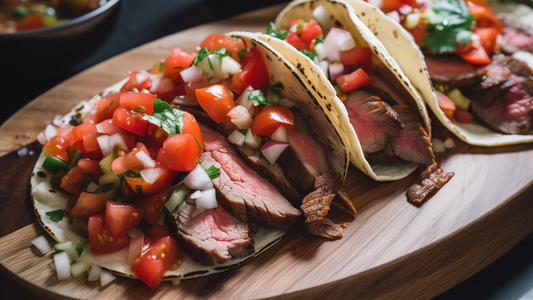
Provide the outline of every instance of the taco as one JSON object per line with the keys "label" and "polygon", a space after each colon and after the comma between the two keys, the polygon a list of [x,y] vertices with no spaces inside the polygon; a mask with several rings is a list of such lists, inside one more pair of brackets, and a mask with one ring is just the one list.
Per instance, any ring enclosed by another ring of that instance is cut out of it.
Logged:
{"label": "taco", "polygon": [[272,26],[262,38],[291,62],[311,86],[312,93],[329,107],[329,112],[341,120],[340,130],[344,130],[350,138],[352,164],[377,181],[397,180],[406,177],[420,166],[424,169],[435,162],[430,140],[431,129],[425,105],[410,82],[396,62],[370,30],[358,19],[352,8],[342,1],[294,1],[281,11],[275,22],[275,30]]}
{"label": "taco", "polygon": [[[336,198],[355,218],[356,212],[342,185],[349,163],[349,152],[345,136],[324,112],[326,108],[317,101],[295,68],[280,54],[251,33],[237,32],[227,35],[215,34],[207,37],[196,51],[186,52],[176,47],[166,60],[151,70],[130,72],[130,76],[89,100],[84,101],[62,118],[56,134],[47,131],[48,138],[31,177],[31,196],[39,224],[61,245],[55,249],[68,249],[75,260],[82,260],[121,276],[139,278],[154,289],[163,279],[188,279],[224,271],[240,266],[278,242],[288,229],[299,222],[302,210],[310,233],[331,238],[342,237],[342,228],[327,218],[331,203]],[[198,122],[194,115],[172,107],[168,102],[183,108],[184,102],[212,127]],[[290,104],[290,109],[277,103]]]}
{"label": "taco", "polygon": [[[383,12],[371,4],[357,0],[347,0],[362,21],[374,32],[398,63],[441,123],[459,138],[469,144],[488,147],[533,142],[533,122],[531,108],[533,91],[530,87],[532,84],[531,55],[533,40],[528,18],[524,16],[531,9],[520,4],[491,2],[495,10],[484,1],[473,1],[469,3],[453,0],[444,0],[427,3],[423,5],[412,3],[401,8],[385,0],[382,6]],[[432,29],[439,23],[448,18],[457,18],[458,23],[441,31]],[[503,20],[498,19],[497,15],[503,16]],[[438,90],[433,92],[433,86]]]}

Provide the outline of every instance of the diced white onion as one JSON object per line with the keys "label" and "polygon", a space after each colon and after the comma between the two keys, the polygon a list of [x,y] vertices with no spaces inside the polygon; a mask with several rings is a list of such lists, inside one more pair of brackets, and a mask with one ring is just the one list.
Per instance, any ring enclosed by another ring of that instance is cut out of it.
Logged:
{"label": "diced white onion", "polygon": [[90,267],[91,266],[84,261],[77,261],[70,266],[71,273],[73,277],[76,277],[87,271]]}
{"label": "diced white onion", "polygon": [[135,155],[142,163],[144,168],[154,168],[155,166],[155,161],[143,151],[138,151]]}
{"label": "diced white onion", "polygon": [[201,195],[200,197],[196,199],[196,204],[197,208],[203,209],[203,210],[215,208],[218,206],[216,199],[216,192],[214,188],[211,188],[206,190],[202,190]]}
{"label": "diced white onion", "polygon": [[408,29],[413,29],[418,26],[420,19],[420,13],[411,13],[407,15],[405,21],[405,27]]}
{"label": "diced white onion", "polygon": [[240,63],[236,61],[236,60],[229,56],[226,56],[222,58],[221,65],[221,70],[223,73],[227,73],[230,75],[234,75],[241,71],[241,67]]}
{"label": "diced white onion", "polygon": [[390,17],[392,19],[396,22],[399,23],[400,21],[400,16],[398,12],[399,11],[393,10],[395,11],[391,11],[386,14],[386,16]]}
{"label": "diced white onion", "polygon": [[253,149],[258,149],[261,145],[261,138],[257,135],[252,135],[252,133],[251,129],[248,129],[246,134],[244,144]]}
{"label": "diced white onion", "polygon": [[338,62],[335,62],[329,65],[329,79],[333,81],[334,80],[338,78],[339,76],[343,75],[344,71],[344,66],[342,63]]}
{"label": "diced white onion", "polygon": [[116,278],[113,274],[108,271],[106,271],[102,269],[100,272],[100,280],[101,286],[104,286],[116,279]]}
{"label": "diced white onion", "polygon": [[[103,128],[101,124],[99,123],[97,124],[96,125],[97,132],[102,133],[106,133]],[[111,124],[112,124],[112,119],[106,121]]]}
{"label": "diced white onion", "polygon": [[228,140],[232,143],[241,146],[244,144],[245,136],[246,135],[242,134],[239,130],[235,130],[228,136]]}
{"label": "diced white onion", "polygon": [[349,50],[355,47],[355,41],[350,33],[341,29],[336,28],[332,28],[324,40],[323,44],[326,49],[330,61],[335,62],[340,62],[340,52],[342,51]]}
{"label": "diced white onion", "polygon": [[279,157],[283,152],[289,145],[288,143],[279,142],[275,141],[268,141],[262,148],[261,146],[261,151],[267,160],[272,164],[274,164]]}
{"label": "diced white onion", "polygon": [[52,123],[54,125],[58,127],[62,124],[61,123],[63,117],[60,115],[56,115],[53,120]]}
{"label": "diced white onion", "polygon": [[243,129],[249,128],[250,125],[252,121],[252,117],[249,112],[249,110],[245,107],[241,105],[238,105],[229,111],[227,115],[231,117],[231,122],[235,124],[238,128]]}
{"label": "diced white onion", "polygon": [[271,139],[275,141],[284,142],[288,143],[289,142],[288,133],[285,127],[284,126],[280,126],[272,133],[271,138]]}
{"label": "diced white onion", "polygon": [[148,72],[144,71],[141,71],[135,74],[135,78],[138,84],[142,83],[143,82],[148,78],[150,74]]}
{"label": "diced white onion", "polygon": [[531,53],[524,51],[517,51],[512,54],[512,57],[526,64],[531,68],[533,69],[533,56]]}
{"label": "diced white onion", "polygon": [[67,278],[71,276],[70,261],[69,255],[65,252],[61,252],[54,255],[54,262],[58,280],[62,280]]}
{"label": "diced white onion", "polygon": [[248,98],[249,96],[249,91],[252,91],[254,87],[248,86],[235,103],[235,105],[240,105],[248,109],[249,112],[252,117],[254,114],[255,108],[254,110],[254,105],[253,101]]}
{"label": "diced white onion", "polygon": [[18,157],[22,157],[28,154],[28,148],[25,146],[22,147],[17,150]]}
{"label": "diced white onion", "polygon": [[88,274],[88,281],[95,281],[100,279],[101,266],[100,268],[100,266],[93,263],[91,266],[91,267]]}
{"label": "diced white onion", "polygon": [[109,141],[109,136],[107,135],[101,135],[103,136],[99,136],[96,138],[101,150],[103,155],[107,155],[111,153],[113,153],[113,149],[110,144]]}
{"label": "diced white onion", "polygon": [[322,60],[321,62],[320,60],[319,66],[325,75],[325,76],[329,78],[328,76],[329,76],[328,72],[329,68],[329,62],[326,60]]}
{"label": "diced white onion", "polygon": [[399,7],[401,8],[398,9],[399,13],[403,14],[401,15],[406,15],[412,12],[413,10],[414,9],[410,6],[406,4],[403,5]]}
{"label": "diced white onion", "polygon": [[181,278],[179,277],[177,278],[172,278],[171,281],[174,287],[175,286],[176,286],[180,284],[181,280]]}
{"label": "diced white onion", "polygon": [[181,72],[180,74],[184,82],[187,83],[197,82],[203,79],[202,78],[202,77],[199,69],[195,66],[192,66],[182,71]]}
{"label": "diced white onion", "polygon": [[48,124],[46,127],[45,132],[44,132],[46,137],[48,140],[57,135],[57,127],[51,124]]}
{"label": "diced white onion", "polygon": [[188,188],[196,190],[202,190],[210,188],[213,186],[212,182],[209,176],[199,163],[197,164],[194,170],[187,175],[184,179],[183,182]]}
{"label": "diced white onion", "polygon": [[313,16],[322,27],[324,27],[328,24],[329,18],[329,13],[326,8],[322,5],[318,5],[313,11],[312,14]]}
{"label": "diced white onion", "polygon": [[445,147],[443,141],[437,138],[434,138],[431,140],[433,152],[445,152]]}
{"label": "diced white onion", "polygon": [[128,252],[128,266],[132,266],[135,259],[141,256],[144,240],[144,235],[140,235],[130,240],[130,242]]}
{"label": "diced white onion", "polygon": [[196,191],[190,195],[190,198],[193,199],[197,199],[201,197],[202,195],[202,191],[198,190]]}
{"label": "diced white onion", "polygon": [[87,192],[92,193],[97,191],[100,186],[97,184],[91,181],[89,185],[87,187]]}
{"label": "diced white onion", "polygon": [[133,229],[127,233],[127,235],[129,238],[131,240],[136,237],[142,235],[144,235],[143,231],[139,228],[135,228]]}
{"label": "diced white onion", "polygon": [[42,145],[46,144],[46,143],[48,140],[46,136],[43,132],[40,132],[37,136],[37,138],[38,142]]}
{"label": "diced white onion", "polygon": [[114,145],[118,145],[120,149],[124,150],[128,150],[127,144],[126,143],[122,135],[122,134],[117,132],[117,133],[114,134],[109,136],[109,143],[112,148],[113,148],[116,146]]}
{"label": "diced white onion", "polygon": [[317,55],[318,60],[321,61],[325,59],[328,55],[323,43],[320,43],[316,45],[314,49]]}
{"label": "diced white onion", "polygon": [[159,168],[145,168],[147,169],[142,169],[140,172],[140,174],[144,181],[151,184],[153,183],[162,175],[163,171]]}
{"label": "diced white onion", "polygon": [[451,148],[455,147],[455,144],[453,139],[452,138],[448,138],[443,142],[445,143],[443,143],[446,148]]}
{"label": "diced white onion", "polygon": [[43,254],[45,254],[51,251],[51,247],[48,242],[46,238],[42,235],[32,240],[31,243],[37,247],[41,252]]}

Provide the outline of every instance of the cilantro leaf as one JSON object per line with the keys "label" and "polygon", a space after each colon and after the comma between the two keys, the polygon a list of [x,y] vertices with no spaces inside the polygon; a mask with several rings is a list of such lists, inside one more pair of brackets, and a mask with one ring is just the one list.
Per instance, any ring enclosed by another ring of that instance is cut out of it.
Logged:
{"label": "cilantro leaf", "polygon": [[175,134],[178,134],[182,132],[183,122],[183,117],[184,113],[178,109],[174,110],[168,103],[163,101],[159,99],[156,99],[153,104],[154,110],[153,114],[151,116],[147,115],[143,115],[143,119],[153,124],[158,126],[167,132],[169,137]]}
{"label": "cilantro leaf", "polygon": [[315,45],[320,44],[318,43],[323,43],[324,41],[324,39],[322,35],[319,35],[315,40]]}
{"label": "cilantro leaf", "polygon": [[315,61],[316,56],[317,55],[312,52],[302,49],[298,49],[298,51],[310,58],[313,61]]}
{"label": "cilantro leaf", "polygon": [[248,99],[253,101],[254,102],[254,106],[265,105],[269,106],[271,105],[266,99],[262,91],[260,90],[253,90],[252,92],[251,90],[248,96]]}
{"label": "cilantro leaf", "polygon": [[217,55],[219,59],[221,59],[225,56],[227,56],[231,55],[227,50],[226,48],[220,48],[215,50],[210,54],[214,54]]}
{"label": "cilantro leaf", "polygon": [[79,160],[82,154],[82,152],[78,149],[75,154],[68,168],[69,170],[75,166],[77,165],[77,163]]}
{"label": "cilantro leaf", "polygon": [[464,46],[470,42],[470,38],[473,33],[471,29],[474,24],[474,17],[468,10],[464,1],[458,0],[440,0],[433,3],[432,10],[436,13],[436,18],[426,26],[427,32],[424,37],[427,47],[431,52],[442,53],[454,51],[457,47],[457,43]]}
{"label": "cilantro leaf", "polygon": [[249,51],[249,49],[248,48],[244,48],[240,50],[239,50],[237,54],[240,59],[242,60],[246,55]]}
{"label": "cilantro leaf", "polygon": [[76,251],[78,255],[78,257],[82,255],[85,245],[90,241],[85,241],[85,242],[78,244],[75,248]]}
{"label": "cilantro leaf", "polygon": [[53,211],[47,212],[45,214],[49,216],[51,221],[58,222],[62,220],[66,211],[64,209],[61,209]]}
{"label": "cilantro leaf", "polygon": [[215,167],[216,166],[211,166],[206,172],[210,178],[212,180],[218,178],[220,175],[220,169]]}
{"label": "cilantro leaf", "polygon": [[160,73],[162,73],[164,68],[164,64],[165,63],[161,62],[159,63],[158,63],[154,65],[153,64],[153,69],[157,69],[156,68],[158,69]]}
{"label": "cilantro leaf", "polygon": [[284,86],[283,86],[282,82],[278,82],[271,86],[270,85],[269,91],[275,94],[279,94],[280,93],[284,90]]}
{"label": "cilantro leaf", "polygon": [[275,26],[273,22],[270,22],[267,27],[266,34],[279,39],[283,40],[287,37],[288,33],[286,30],[276,31]]}

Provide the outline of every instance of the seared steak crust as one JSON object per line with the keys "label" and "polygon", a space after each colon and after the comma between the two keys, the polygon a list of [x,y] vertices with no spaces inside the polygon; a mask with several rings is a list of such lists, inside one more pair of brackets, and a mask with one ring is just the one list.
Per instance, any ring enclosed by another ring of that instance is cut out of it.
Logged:
{"label": "seared steak crust", "polygon": [[485,74],[485,71],[471,64],[466,62],[457,55],[444,55],[434,56],[426,55],[425,60],[431,80],[434,85],[441,85],[449,87],[450,89],[463,87],[476,84],[480,82]]}
{"label": "seared steak crust", "polygon": [[334,239],[341,238],[344,228],[339,225],[334,223],[330,219],[324,218],[326,219],[321,219],[308,224],[308,231],[312,234],[317,236],[321,236],[327,238]]}
{"label": "seared steak crust", "polygon": [[443,168],[437,168],[437,164],[434,163],[428,166],[426,170],[422,172],[418,179],[409,188],[407,193],[408,201],[415,206],[419,207],[439,190],[454,176],[454,172],[444,172]]}

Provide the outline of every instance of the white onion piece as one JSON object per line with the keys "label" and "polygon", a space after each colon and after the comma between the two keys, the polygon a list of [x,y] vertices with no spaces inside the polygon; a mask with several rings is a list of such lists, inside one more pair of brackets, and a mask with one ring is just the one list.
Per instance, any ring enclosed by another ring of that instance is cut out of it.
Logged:
{"label": "white onion piece", "polygon": [[128,149],[127,145],[121,133],[116,133],[114,134],[109,136],[109,143],[112,148],[116,147],[114,146],[117,145],[118,145],[120,149],[124,150],[128,150]]}
{"label": "white onion piece", "polygon": [[163,173],[162,169],[158,168],[145,168],[147,169],[142,169],[140,172],[140,174],[144,181],[151,184],[155,182],[162,174]]}
{"label": "white onion piece", "polygon": [[54,255],[54,262],[58,280],[62,280],[67,278],[71,276],[70,261],[69,255],[65,252],[61,252]]}
{"label": "white onion piece", "polygon": [[128,266],[132,266],[135,259],[141,256],[142,249],[144,240],[144,235],[140,235],[130,240],[130,242],[128,252]]}
{"label": "white onion piece", "polygon": [[395,11],[392,11],[386,14],[386,16],[387,16],[394,20],[395,22],[399,23],[400,21],[400,16],[398,12],[399,11],[393,10]]}
{"label": "white onion piece", "polygon": [[100,266],[93,263],[91,266],[91,267],[88,274],[88,281],[95,281],[100,279],[101,266],[100,268]]}
{"label": "white onion piece", "polygon": [[100,280],[101,286],[104,286],[116,279],[116,277],[111,273],[109,271],[101,270],[100,273]]}
{"label": "white onion piece", "polygon": [[204,210],[215,208],[218,206],[216,199],[216,192],[214,188],[210,188],[210,189],[203,190],[201,191],[201,195],[200,197],[196,199],[196,207]]}
{"label": "white onion piece", "polygon": [[180,72],[180,74],[184,82],[187,83],[197,82],[203,79],[202,78],[202,77],[199,69],[195,66],[192,66]]}
{"label": "white onion piece", "polygon": [[63,118],[61,115],[56,115],[53,120],[52,123],[54,125],[58,127],[61,125],[61,122]]}
{"label": "white onion piece", "polygon": [[410,6],[406,4],[403,5],[399,7],[398,12],[402,14],[402,15],[406,15],[412,12],[413,10],[414,9]]}
{"label": "white onion piece", "polygon": [[288,133],[285,127],[284,126],[280,126],[272,133],[271,138],[271,139],[275,141],[284,142],[288,143],[289,141]]}
{"label": "white onion piece", "polygon": [[248,109],[249,112],[252,117],[254,114],[255,108],[254,110],[254,105],[253,101],[248,98],[249,96],[249,91],[252,91],[254,87],[248,86],[235,103],[235,105],[240,105]]}
{"label": "white onion piece", "polygon": [[127,233],[127,235],[129,238],[131,240],[136,237],[142,235],[144,235],[143,231],[139,228],[135,228],[133,229]]}
{"label": "white onion piece", "polygon": [[229,111],[227,115],[231,118],[231,122],[235,124],[238,128],[243,129],[249,128],[250,125],[252,121],[252,117],[247,108],[241,105],[238,105]]}
{"label": "white onion piece", "polygon": [[340,52],[342,51],[349,50],[355,47],[355,43],[352,36],[349,32],[336,28],[332,28],[324,40],[323,44],[328,54],[330,61],[335,62],[340,62]]}
{"label": "white onion piece", "polygon": [[455,147],[455,144],[452,138],[448,138],[443,142],[445,143],[443,143],[446,148],[451,148]]}
{"label": "white onion piece", "polygon": [[198,190],[196,191],[190,195],[190,199],[197,199],[201,197],[202,195],[202,191]]}
{"label": "white onion piece", "polygon": [[325,75],[329,79],[328,75],[329,71],[328,73],[329,67],[329,62],[326,60],[322,60],[321,62],[320,60],[319,66]]}
{"label": "white onion piece", "polygon": [[289,145],[288,143],[279,142],[275,141],[268,141],[262,148],[261,146],[261,151],[267,160],[272,164],[274,164],[279,157],[283,152]]}
{"label": "white onion piece", "polygon": [[239,130],[235,130],[228,136],[228,140],[232,143],[241,146],[244,144],[245,136],[246,135],[242,134]]}
{"label": "white onion piece", "polygon": [[28,154],[28,148],[25,146],[22,147],[17,150],[17,155],[20,157],[22,157]]}
{"label": "white onion piece", "polygon": [[431,140],[433,152],[445,152],[445,147],[443,141],[439,139],[435,138],[434,138]]}
{"label": "white onion piece", "polygon": [[335,62],[329,65],[329,79],[333,81],[342,75],[343,75],[344,71],[344,66],[342,63],[338,62]]}
{"label": "white onion piece", "polygon": [[313,10],[312,14],[313,16],[321,26],[321,27],[325,27],[329,20],[329,13],[325,7],[321,5],[319,5]]}
{"label": "white onion piece", "polygon": [[408,14],[405,19],[405,27],[408,29],[413,29],[418,26],[421,17],[420,13],[410,13],[412,14]]}
{"label": "white onion piece", "polygon": [[143,151],[138,151],[135,155],[142,163],[144,168],[154,168],[155,166],[155,161]]}
{"label": "white onion piece", "polygon": [[176,286],[180,284],[181,280],[181,278],[179,277],[177,278],[172,278],[171,281],[174,287],[175,286]]}
{"label": "white onion piece", "polygon": [[323,43],[320,43],[316,45],[314,49],[317,55],[318,60],[320,61],[324,60],[328,56],[326,48],[325,48]]}
{"label": "white onion piece", "polygon": [[148,78],[150,74],[148,72],[144,71],[141,71],[136,74],[135,73],[135,78],[138,84],[142,83],[143,82]]}
{"label": "white onion piece", "polygon": [[92,193],[97,191],[100,186],[97,184],[91,181],[89,185],[87,187],[87,192]]}
{"label": "white onion piece", "polygon": [[41,252],[43,254],[45,254],[51,251],[51,247],[48,242],[46,238],[42,235],[32,240],[31,243],[37,247]]}
{"label": "white onion piece", "polygon": [[252,133],[251,129],[248,129],[246,134],[244,144],[253,149],[258,149],[261,145],[261,138],[257,135],[252,135]]}
{"label": "white onion piece", "polygon": [[113,149],[110,144],[109,141],[109,136],[107,135],[97,136],[97,141],[104,156],[109,154],[112,153],[113,153]]}
{"label": "white onion piece", "polygon": [[533,68],[533,56],[531,53],[524,51],[517,51],[512,54],[512,57],[526,64],[531,68]]}
{"label": "white onion piece", "polygon": [[184,179],[183,182],[188,188],[196,190],[202,190],[212,188],[213,184],[210,178],[206,172],[200,165],[201,164],[197,164],[194,170],[187,175]]}
{"label": "white onion piece", "polygon": [[48,140],[46,136],[43,132],[42,132],[38,134],[37,137],[38,142],[42,145],[46,144],[46,143]]}
{"label": "white onion piece", "polygon": [[57,135],[57,127],[53,125],[49,124],[46,127],[45,131],[44,133],[48,140]]}
{"label": "white onion piece", "polygon": [[221,65],[221,72],[226,73],[230,75],[234,75],[241,71],[241,67],[240,63],[236,61],[236,60],[229,56],[226,56],[222,58]]}

